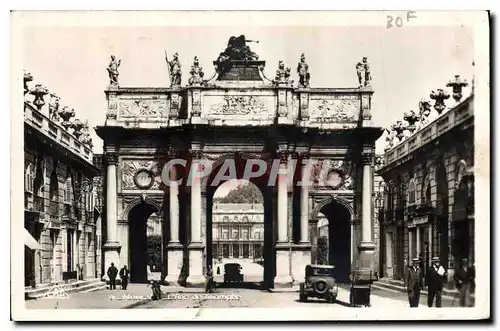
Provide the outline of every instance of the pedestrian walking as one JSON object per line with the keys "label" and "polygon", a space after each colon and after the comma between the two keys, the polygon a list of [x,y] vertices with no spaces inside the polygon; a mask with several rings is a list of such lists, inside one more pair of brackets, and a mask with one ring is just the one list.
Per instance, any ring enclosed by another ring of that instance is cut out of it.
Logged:
{"label": "pedestrian walking", "polygon": [[213,275],[212,266],[209,265],[207,270],[206,279],[206,285],[205,292],[208,293],[213,293]]}
{"label": "pedestrian walking", "polygon": [[442,265],[441,266],[439,257],[432,257],[432,265],[429,269],[427,273],[427,277],[426,281],[428,290],[428,307],[432,307],[435,297],[435,307],[441,307],[442,297],[442,293],[443,285],[446,280],[446,273]]}
{"label": "pedestrian walking", "polygon": [[118,273],[118,269],[115,267],[113,261],[107,271],[107,275],[109,278],[110,285],[110,289],[116,289],[116,278]]}
{"label": "pedestrian walking", "polygon": [[421,270],[419,266],[419,258],[414,258],[412,261],[412,265],[408,268],[407,273],[407,290],[410,307],[418,307],[419,303],[421,286],[422,278],[422,274]]}
{"label": "pedestrian walking", "polygon": [[460,307],[473,307],[471,293],[475,286],[475,272],[474,267],[469,266],[468,259],[464,257],[461,261],[460,266],[455,270],[454,277],[455,285],[459,292],[459,303]]}
{"label": "pedestrian walking", "polygon": [[127,288],[129,276],[129,271],[126,265],[124,265],[124,266],[120,271],[119,275],[121,279],[121,286],[123,290],[126,290]]}

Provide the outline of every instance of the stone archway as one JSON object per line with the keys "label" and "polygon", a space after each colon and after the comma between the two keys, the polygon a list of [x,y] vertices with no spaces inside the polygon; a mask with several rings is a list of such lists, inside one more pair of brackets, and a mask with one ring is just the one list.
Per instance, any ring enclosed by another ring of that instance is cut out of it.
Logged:
{"label": "stone archway", "polygon": [[[329,197],[319,202],[315,207],[312,213],[311,218],[315,225],[321,213],[328,221],[327,230],[323,229],[318,229],[318,235],[327,235],[328,249],[327,257],[326,261],[322,261],[319,263],[335,265],[336,269],[336,277],[338,282],[345,283],[350,282],[349,277],[351,272],[352,262],[352,235],[353,231],[352,226],[352,216],[354,211],[351,205],[345,200],[341,198]],[[315,249],[320,250],[320,246]],[[322,254],[318,250],[318,255]],[[322,244],[319,241],[318,245]]]}
{"label": "stone archway", "polygon": [[[128,219],[128,261],[131,278],[130,277],[130,282],[141,283],[147,282],[147,269],[148,259],[146,230],[148,218],[156,212],[162,221],[163,219],[163,207],[156,201],[147,197],[140,197],[129,203],[124,212]],[[159,260],[163,261],[162,255]],[[163,250],[160,250],[161,255]]]}
{"label": "stone archway", "polygon": [[[206,239],[205,256],[205,268],[213,263],[214,259],[213,242],[213,217],[214,195],[218,188],[229,180],[214,182],[214,178],[218,173],[226,160],[234,161],[236,169],[236,179],[241,180],[247,161],[252,160],[261,159],[260,155],[248,153],[235,152],[223,154],[213,162],[210,175],[205,177],[202,187],[205,193],[205,202],[206,208],[205,213],[206,217],[205,228]],[[260,285],[251,281],[238,285],[253,289],[257,284],[259,288],[272,288],[274,284],[273,280],[276,275],[275,256],[273,234],[274,204],[273,187],[268,187],[268,174],[266,173],[262,177],[250,179],[248,182],[257,187],[262,195],[263,201],[263,218],[264,220],[263,243],[261,254],[263,258],[263,280]],[[222,274],[225,271],[221,270]]]}

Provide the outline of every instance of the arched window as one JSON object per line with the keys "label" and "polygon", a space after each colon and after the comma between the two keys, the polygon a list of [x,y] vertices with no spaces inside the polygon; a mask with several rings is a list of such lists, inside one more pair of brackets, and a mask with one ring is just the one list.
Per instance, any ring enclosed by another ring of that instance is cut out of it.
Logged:
{"label": "arched window", "polygon": [[34,179],[33,170],[33,165],[30,163],[27,164],[25,171],[25,191],[32,193],[33,193],[33,183]]}
{"label": "arched window", "polygon": [[411,204],[415,204],[416,196],[416,189],[415,180],[412,178],[409,183],[408,188],[408,203]]}

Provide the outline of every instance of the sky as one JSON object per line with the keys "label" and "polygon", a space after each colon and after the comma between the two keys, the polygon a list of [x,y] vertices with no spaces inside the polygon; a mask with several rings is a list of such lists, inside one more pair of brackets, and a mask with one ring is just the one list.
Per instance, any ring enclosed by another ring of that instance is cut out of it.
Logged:
{"label": "sky", "polygon": [[[310,87],[357,87],[357,78],[355,64],[366,55],[370,64],[373,80],[372,116],[375,125],[386,128],[403,117],[404,112],[417,109],[418,102],[424,97],[428,98],[430,91],[439,88],[445,88],[446,83],[457,73],[471,82],[473,70],[473,32],[470,28],[457,26],[411,27],[403,29],[388,29],[384,27],[285,26],[253,27],[241,26],[227,27],[104,27],[37,26],[24,28],[23,67],[33,75],[35,83],[42,84],[61,98],[61,107],[66,105],[75,109],[77,119],[88,120],[90,127],[104,125],[106,109],[105,90],[109,82],[106,68],[112,53],[121,61],[119,82],[121,87],[167,87],[169,83],[167,67],[164,58],[165,50],[170,57],[177,51],[183,70],[183,84],[187,84],[191,64],[194,56],[198,57],[207,77],[211,77],[214,72],[212,63],[225,48],[229,37],[245,34],[247,38],[260,41],[249,45],[266,63],[265,76],[273,78],[279,59],[292,69],[293,79],[297,81],[295,69],[301,53],[305,52],[311,75]],[[102,153],[102,142],[91,129],[94,142],[94,152]],[[377,151],[382,153],[383,149],[381,138],[377,144]]]}

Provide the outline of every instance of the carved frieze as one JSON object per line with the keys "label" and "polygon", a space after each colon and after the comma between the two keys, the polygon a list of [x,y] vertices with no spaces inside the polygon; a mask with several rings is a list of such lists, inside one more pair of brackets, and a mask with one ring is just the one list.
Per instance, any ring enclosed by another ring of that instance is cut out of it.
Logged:
{"label": "carved frieze", "polygon": [[274,101],[274,97],[266,97],[250,95],[227,95],[225,96],[205,96],[204,100],[204,109],[206,109],[206,115],[219,116],[221,115],[226,116],[244,116],[246,115],[254,117],[272,117],[274,114],[272,105]]}
{"label": "carved frieze", "polygon": [[166,113],[166,99],[149,99],[141,98],[139,99],[123,99],[119,101],[119,111],[120,117],[164,117]]}
{"label": "carved frieze", "polygon": [[157,161],[149,160],[126,160],[122,162],[122,189],[127,190],[152,189],[160,189],[161,177],[161,170]]}
{"label": "carved frieze", "polygon": [[180,110],[180,106],[182,102],[182,97],[180,96],[176,93],[172,93],[170,97],[170,118],[173,119],[177,119],[179,115]]}
{"label": "carved frieze", "polygon": [[314,161],[311,173],[311,178],[314,188],[319,190],[323,189],[332,190],[330,189],[339,190],[349,190],[353,189],[354,182],[353,178],[353,167],[351,162],[347,160],[335,160],[323,159]]}
{"label": "carved frieze", "polygon": [[360,101],[358,95],[340,95],[328,97],[316,98],[311,97],[309,103],[309,116],[316,121],[333,122],[354,122],[358,120],[360,109]]}

